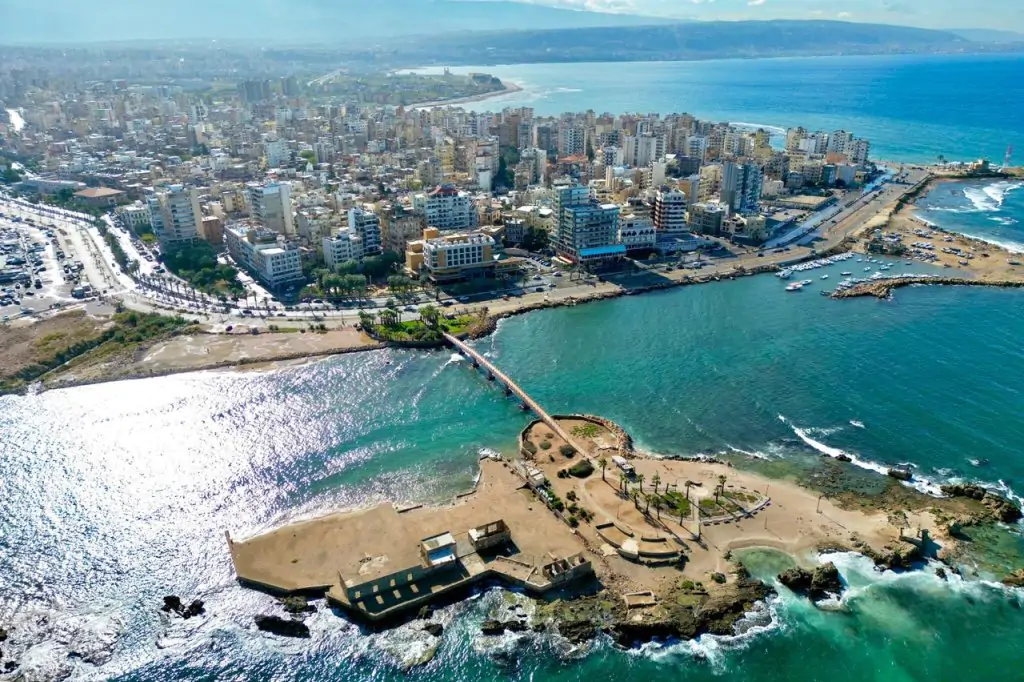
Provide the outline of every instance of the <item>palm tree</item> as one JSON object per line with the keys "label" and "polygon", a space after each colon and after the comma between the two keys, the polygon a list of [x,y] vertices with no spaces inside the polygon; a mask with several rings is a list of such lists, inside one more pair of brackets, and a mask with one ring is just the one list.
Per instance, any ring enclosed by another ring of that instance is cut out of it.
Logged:
{"label": "palm tree", "polygon": [[689,480],[688,479],[685,483],[685,496],[687,500],[688,502],[689,500],[689,491],[692,485],[693,485],[693,481]]}
{"label": "palm tree", "polygon": [[661,480],[659,473],[654,473],[651,479],[651,481],[654,487],[654,492],[657,493],[658,491]]}
{"label": "palm tree", "polygon": [[606,481],[606,469],[608,462],[606,458],[602,456],[598,460],[598,464],[600,465],[602,472],[602,481]]}
{"label": "palm tree", "polygon": [[664,505],[662,498],[658,496],[654,496],[653,504],[656,510],[659,521],[661,520],[660,512]]}
{"label": "palm tree", "polygon": [[642,474],[637,474],[636,478],[639,488],[639,489],[642,493],[643,490],[643,485],[645,478],[646,477]]}
{"label": "palm tree", "polygon": [[646,503],[645,514],[649,514],[649,512],[652,501],[656,496],[652,494],[648,494],[643,497],[645,497]]}
{"label": "palm tree", "polygon": [[724,474],[718,476],[718,485],[716,488],[716,503],[721,495],[724,495],[724,489],[727,478]]}
{"label": "palm tree", "polygon": [[639,500],[640,494],[639,492],[634,490],[632,494],[632,498],[634,503],[634,505],[639,511]]}

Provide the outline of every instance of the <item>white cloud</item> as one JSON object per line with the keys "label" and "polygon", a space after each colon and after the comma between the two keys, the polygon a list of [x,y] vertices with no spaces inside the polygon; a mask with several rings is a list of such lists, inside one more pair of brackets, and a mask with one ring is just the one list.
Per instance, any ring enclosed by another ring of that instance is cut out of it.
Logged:
{"label": "white cloud", "polygon": [[844,11],[845,12],[839,12],[837,15],[838,18],[843,19],[847,19],[853,17],[852,13]]}
{"label": "white cloud", "polygon": [[749,0],[747,4],[749,5],[747,6],[759,6],[764,4],[766,0]]}

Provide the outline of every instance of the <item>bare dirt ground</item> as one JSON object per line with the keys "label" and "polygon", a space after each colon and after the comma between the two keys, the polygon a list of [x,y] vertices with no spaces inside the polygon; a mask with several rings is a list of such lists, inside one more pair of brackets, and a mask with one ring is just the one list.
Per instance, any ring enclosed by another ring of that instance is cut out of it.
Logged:
{"label": "bare dirt ground", "polygon": [[21,370],[35,363],[51,358],[54,354],[74,345],[98,337],[109,323],[105,320],[87,315],[83,309],[45,318],[33,324],[13,325],[0,325],[0,381],[14,376]]}

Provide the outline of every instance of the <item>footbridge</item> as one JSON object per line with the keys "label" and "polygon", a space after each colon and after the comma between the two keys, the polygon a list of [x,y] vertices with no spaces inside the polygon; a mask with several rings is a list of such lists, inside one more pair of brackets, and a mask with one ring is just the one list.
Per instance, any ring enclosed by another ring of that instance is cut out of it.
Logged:
{"label": "footbridge", "polygon": [[521,408],[525,411],[531,411],[556,434],[582,454],[586,453],[564,429],[533,399],[516,383],[480,353],[464,342],[448,333],[444,333],[445,340],[450,344],[462,355],[471,360],[474,367],[486,372],[489,381],[493,381],[500,384],[506,395],[515,396],[520,402]]}

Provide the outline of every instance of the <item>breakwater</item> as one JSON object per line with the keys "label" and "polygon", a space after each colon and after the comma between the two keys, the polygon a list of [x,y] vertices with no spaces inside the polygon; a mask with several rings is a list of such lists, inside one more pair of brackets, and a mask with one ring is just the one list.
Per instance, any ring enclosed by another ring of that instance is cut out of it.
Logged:
{"label": "breakwater", "polygon": [[980,286],[1002,288],[1024,288],[1024,280],[984,280],[949,277],[899,277],[901,278],[883,279],[861,283],[847,289],[833,293],[830,298],[839,299],[854,298],[868,296],[872,296],[883,299],[890,298],[894,290],[898,288],[915,285]]}

